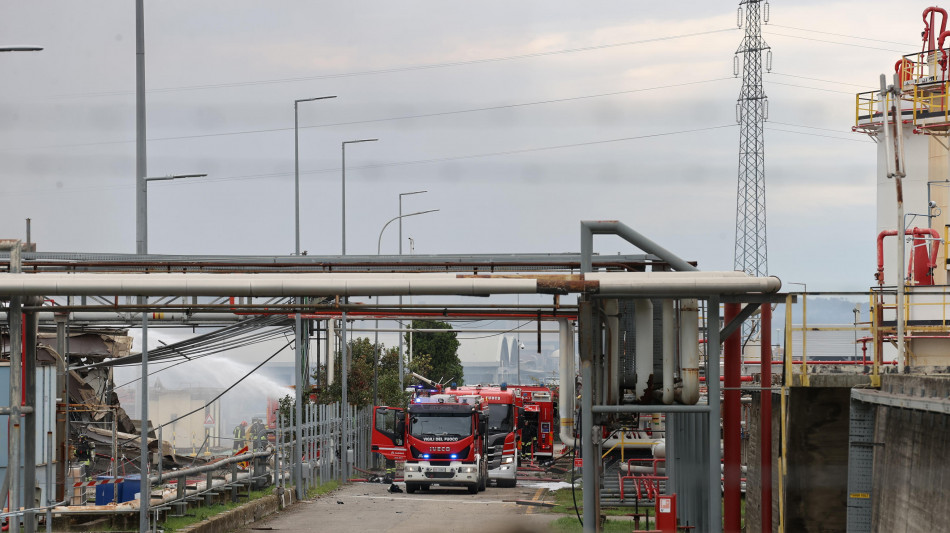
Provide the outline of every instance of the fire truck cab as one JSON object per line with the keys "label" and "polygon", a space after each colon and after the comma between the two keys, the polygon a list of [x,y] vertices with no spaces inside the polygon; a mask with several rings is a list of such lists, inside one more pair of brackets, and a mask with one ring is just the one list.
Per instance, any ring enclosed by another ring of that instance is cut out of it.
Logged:
{"label": "fire truck cab", "polygon": [[488,407],[479,396],[457,396],[438,394],[428,397],[416,397],[406,410],[389,407],[376,407],[374,411],[372,450],[389,459],[404,461],[404,478],[407,493],[413,493],[419,489],[426,490],[433,484],[444,486],[464,486],[473,494],[485,489],[488,478],[486,450],[487,446],[486,436],[488,419]]}

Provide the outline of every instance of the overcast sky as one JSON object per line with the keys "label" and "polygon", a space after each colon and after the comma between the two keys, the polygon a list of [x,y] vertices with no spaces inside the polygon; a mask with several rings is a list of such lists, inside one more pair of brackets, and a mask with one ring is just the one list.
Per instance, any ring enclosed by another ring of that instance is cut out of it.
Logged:
{"label": "overcast sky", "polygon": [[[149,252],[176,254],[288,254],[294,251],[294,99],[336,94],[338,99],[300,104],[301,248],[312,254],[339,254],[341,141],[379,137],[380,141],[347,148],[347,252],[375,255],[380,228],[398,212],[398,193],[426,189],[429,193],[404,198],[404,212],[439,208],[440,212],[404,220],[404,236],[414,238],[415,253],[577,252],[580,219],[619,219],[706,270],[733,269],[738,146],[735,107],[741,81],[733,77],[733,56],[743,36],[736,26],[737,2],[529,1],[176,1],[146,2],[148,175],[208,173],[202,181],[155,182],[149,186]],[[134,1],[6,2],[0,22],[0,45],[37,44],[44,52],[0,54],[1,237],[24,237],[27,216],[40,251],[127,252],[135,251],[135,60]],[[930,3],[838,2],[777,0],[763,34],[773,51],[773,71],[764,78],[769,101],[766,147],[769,271],[787,282],[807,282],[810,290],[864,290],[873,283],[875,252],[875,144],[852,132],[855,92],[870,90],[901,55],[920,50],[921,12]],[[594,248],[601,253],[638,253],[618,239],[599,237]],[[396,224],[383,236],[383,254],[398,251]]]}

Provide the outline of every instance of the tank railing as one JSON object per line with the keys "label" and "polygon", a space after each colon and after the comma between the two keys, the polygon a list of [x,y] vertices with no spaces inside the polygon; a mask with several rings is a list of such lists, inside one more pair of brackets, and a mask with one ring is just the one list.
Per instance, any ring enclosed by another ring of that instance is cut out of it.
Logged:
{"label": "tank railing", "polygon": [[855,117],[855,127],[860,127],[874,121],[875,117],[880,117],[883,113],[878,109],[879,97],[879,91],[867,91],[856,94]]}
{"label": "tank railing", "polygon": [[946,81],[937,81],[913,86],[913,105],[912,107],[915,126],[926,126],[921,121],[940,117],[940,115],[934,115],[934,113],[942,113],[943,122],[950,122],[950,109],[947,105],[947,92],[950,87],[950,82]]}
{"label": "tank railing", "polygon": [[[865,366],[864,374],[879,375],[881,361],[874,357],[874,352],[867,354],[867,343],[877,337],[878,324],[873,318],[878,308],[873,293],[869,296],[866,292],[843,293],[832,293],[838,296],[849,295],[869,297],[868,313],[866,317],[857,316],[851,325],[808,326],[807,303],[809,292],[787,293],[785,305],[785,337],[784,342],[785,350],[783,358],[773,358],[772,363],[783,368],[786,378],[786,385],[791,385],[792,375],[799,375],[801,386],[809,386],[809,375],[815,372],[808,367],[820,368],[832,365],[857,366]],[[862,354],[844,355],[839,359],[809,359],[808,345],[809,335],[833,332],[854,332],[855,351],[860,344]],[[757,364],[761,361],[749,359],[742,363],[746,364]],[[800,321],[795,323],[795,316],[800,316]],[[796,309],[796,305],[801,307],[800,311]]]}
{"label": "tank railing", "polygon": [[[809,376],[821,372],[821,368],[835,365],[865,367],[862,373],[873,377],[872,382],[876,381],[882,372],[882,368],[892,366],[897,363],[889,357],[885,361],[884,346],[896,342],[896,295],[893,287],[873,287],[870,292],[840,293],[829,293],[837,296],[860,295],[867,298],[867,306],[851,325],[828,325],[816,326],[808,324],[807,303],[808,297],[823,294],[802,292],[788,294],[786,300],[785,333],[785,357],[773,357],[773,364],[782,365],[789,385],[792,375],[800,376],[800,385],[808,386]],[[947,339],[950,328],[950,287],[926,285],[906,285],[903,306],[905,341],[909,342],[918,339]],[[855,347],[862,353],[846,354],[835,360],[824,357],[818,360],[808,348],[809,341],[816,335],[835,332],[853,332]],[[748,365],[759,364],[760,360],[746,359],[742,363]],[[909,354],[912,359],[917,356]]]}

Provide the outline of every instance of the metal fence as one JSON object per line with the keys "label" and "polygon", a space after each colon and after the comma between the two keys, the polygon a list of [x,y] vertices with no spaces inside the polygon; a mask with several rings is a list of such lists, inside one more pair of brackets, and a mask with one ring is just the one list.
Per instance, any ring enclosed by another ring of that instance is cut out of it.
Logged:
{"label": "metal fence", "polygon": [[[372,409],[368,407],[362,409],[352,406],[343,406],[339,403],[325,405],[303,405],[303,419],[299,429],[292,419],[284,416],[278,416],[275,445],[276,453],[275,459],[276,481],[279,487],[297,486],[296,496],[302,499],[311,488],[332,480],[345,481],[353,477],[355,471],[364,470],[370,466],[372,460],[370,448],[371,439]],[[301,438],[301,456],[297,459],[294,453],[296,438]]]}

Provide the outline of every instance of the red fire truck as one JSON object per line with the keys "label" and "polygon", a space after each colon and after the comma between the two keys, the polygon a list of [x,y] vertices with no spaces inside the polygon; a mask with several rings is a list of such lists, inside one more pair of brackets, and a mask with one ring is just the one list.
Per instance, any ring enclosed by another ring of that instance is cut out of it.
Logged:
{"label": "red fire truck", "polygon": [[416,397],[406,410],[390,407],[375,407],[373,419],[372,451],[379,453],[388,459],[405,461],[404,478],[407,493],[413,493],[418,489],[426,490],[433,484],[444,486],[464,486],[473,494],[485,489],[488,479],[486,451],[487,445],[486,433],[489,416],[488,407],[480,397],[472,395],[460,396],[437,394],[427,397]]}
{"label": "red fire truck", "polygon": [[499,387],[466,386],[446,389],[444,393],[456,396],[475,395],[481,397],[488,407],[489,417],[487,435],[488,443],[487,450],[488,472],[489,479],[494,481],[498,487],[515,487],[517,483],[518,445],[520,430],[520,412],[521,398],[516,389],[510,389],[503,385]]}
{"label": "red fire truck", "polygon": [[553,446],[554,434],[557,429],[554,422],[554,404],[551,390],[543,386],[535,386],[523,385],[519,387],[524,408],[524,419],[522,423],[521,437],[522,441],[522,455],[537,458],[544,460],[553,458]]}

